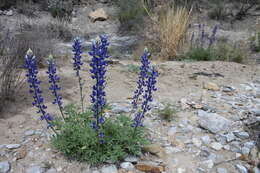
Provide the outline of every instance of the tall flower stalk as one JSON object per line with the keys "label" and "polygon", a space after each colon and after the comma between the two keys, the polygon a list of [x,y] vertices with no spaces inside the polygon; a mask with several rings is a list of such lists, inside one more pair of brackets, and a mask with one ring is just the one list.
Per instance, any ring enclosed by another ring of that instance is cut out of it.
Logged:
{"label": "tall flower stalk", "polygon": [[100,143],[104,142],[102,138],[105,136],[102,132],[102,125],[103,125],[105,121],[103,115],[103,111],[106,104],[106,100],[105,98],[106,94],[104,89],[105,89],[106,82],[105,84],[105,78],[107,62],[106,59],[109,57],[107,49],[109,44],[106,37],[101,35],[98,39],[92,41],[92,50],[88,54],[92,57],[90,65],[91,69],[90,71],[92,75],[91,76],[94,81],[95,79],[95,83],[92,88],[92,93],[90,97],[91,97],[93,116],[93,120],[91,124],[91,127],[97,131],[97,133]]}
{"label": "tall flower stalk", "polygon": [[59,108],[61,115],[64,121],[65,119],[65,115],[64,117],[62,102],[62,98],[59,92],[61,89],[58,84],[60,79],[58,75],[57,74],[56,65],[55,63],[52,55],[50,55],[47,61],[48,65],[48,71],[46,73],[48,74],[50,87],[49,88],[49,89],[54,97],[54,101],[51,103],[56,104],[57,104]]}
{"label": "tall flower stalk", "polygon": [[137,104],[140,97],[143,93],[144,91],[143,87],[145,86],[145,80],[146,80],[148,76],[147,74],[149,66],[150,63],[148,57],[149,59],[150,54],[151,53],[149,53],[147,48],[145,48],[144,53],[141,57],[140,59],[141,63],[141,65],[138,79],[137,83],[137,87],[134,93],[132,104],[135,111],[137,108]]}
{"label": "tall flower stalk", "polygon": [[81,58],[82,58],[81,43],[80,39],[78,38],[77,37],[74,41],[73,48],[72,50],[74,54],[73,61],[74,61],[73,64],[74,69],[76,72],[76,76],[78,77],[78,81],[80,90],[80,94],[81,104],[82,112],[84,112],[84,104],[83,87],[82,79],[80,75],[81,66],[83,65]]}
{"label": "tall flower stalk", "polygon": [[152,95],[154,91],[158,90],[155,86],[157,81],[155,80],[158,76],[158,74],[154,67],[151,67],[148,59],[148,55],[150,55],[147,49],[146,48],[143,55],[141,58],[142,65],[141,66],[141,71],[139,74],[139,79],[137,83],[137,89],[135,92],[133,103],[134,108],[137,109],[138,105],[137,102],[139,97],[142,96],[142,102],[141,107],[136,113],[132,127],[135,128],[134,131],[133,136],[135,135],[137,127],[143,126],[142,121],[146,112],[147,113],[151,108],[148,104],[153,101]]}
{"label": "tall flower stalk", "polygon": [[40,118],[41,120],[45,120],[47,123],[49,128],[50,128],[57,134],[55,130],[52,125],[51,120],[52,122],[53,118],[50,114],[45,111],[47,108],[47,107],[44,103],[44,99],[42,95],[42,91],[40,88],[40,84],[41,82],[37,77],[38,72],[37,67],[37,62],[35,56],[34,56],[32,51],[29,49],[25,57],[25,62],[24,66],[27,70],[26,74],[28,85],[29,83],[29,91],[33,96],[34,101],[33,99],[32,105],[38,108],[38,109],[37,113],[41,115]]}

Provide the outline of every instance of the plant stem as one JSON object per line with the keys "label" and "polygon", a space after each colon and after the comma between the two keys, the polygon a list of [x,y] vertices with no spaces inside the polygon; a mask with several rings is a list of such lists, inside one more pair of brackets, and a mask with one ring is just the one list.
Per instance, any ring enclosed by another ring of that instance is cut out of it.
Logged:
{"label": "plant stem", "polygon": [[83,101],[84,103],[83,90],[81,80],[80,74],[79,76],[78,74],[78,79],[80,91],[80,95],[81,103],[82,113],[84,113],[84,108]]}

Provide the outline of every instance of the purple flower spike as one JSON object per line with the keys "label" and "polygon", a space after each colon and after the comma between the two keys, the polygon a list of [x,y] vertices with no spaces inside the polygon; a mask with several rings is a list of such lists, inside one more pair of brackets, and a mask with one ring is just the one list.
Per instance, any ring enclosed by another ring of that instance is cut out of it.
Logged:
{"label": "purple flower spike", "polygon": [[42,96],[42,90],[40,89],[40,85],[41,81],[37,79],[38,70],[37,69],[37,64],[35,56],[34,56],[32,51],[29,49],[25,57],[25,62],[24,67],[25,67],[27,71],[26,73],[27,81],[29,85],[29,94],[30,92],[33,96],[34,101],[33,99],[32,105],[38,108],[38,109],[37,113],[41,114],[40,118],[41,120],[45,120],[47,122],[48,126],[51,126],[51,122],[53,119],[53,117],[46,112],[47,106],[44,105],[44,99]]}
{"label": "purple flower spike", "polygon": [[58,85],[60,79],[57,74],[56,71],[56,65],[55,63],[52,55],[50,55],[47,61],[48,65],[48,69],[47,73],[49,78],[49,82],[50,86],[49,89],[52,93],[54,97],[54,99],[53,104],[57,104],[58,106],[63,119],[64,121],[65,119],[63,112],[62,99],[62,98],[60,94],[59,95],[59,90],[61,90],[61,89]]}
{"label": "purple flower spike", "polygon": [[[93,117],[94,119],[91,125],[91,127],[95,129],[97,132],[99,138],[103,138],[104,135],[99,135],[101,133],[100,130],[105,121],[105,120],[102,114],[103,114],[103,110],[106,104],[106,100],[105,98],[106,94],[104,89],[106,84],[105,79],[107,63],[106,59],[109,57],[108,54],[108,46],[109,44],[106,37],[102,35],[97,39],[92,41],[92,50],[88,54],[92,57],[90,65],[91,69],[90,71],[92,75],[90,76],[95,80],[95,84],[92,88],[91,101],[93,105],[92,104]],[[103,143],[102,139],[99,140]]]}

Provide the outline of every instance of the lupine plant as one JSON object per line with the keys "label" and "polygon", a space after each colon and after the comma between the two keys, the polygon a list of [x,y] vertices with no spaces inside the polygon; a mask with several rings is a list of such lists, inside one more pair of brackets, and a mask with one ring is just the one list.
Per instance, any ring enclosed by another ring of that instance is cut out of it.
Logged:
{"label": "lupine plant", "polygon": [[205,30],[205,25],[203,24],[199,24],[198,27],[198,31],[197,33],[193,32],[191,36],[190,43],[190,50],[188,51],[186,55],[189,59],[202,60],[210,60],[214,59],[214,57],[213,53],[214,53],[213,49],[214,49],[213,45],[215,44],[216,40],[216,36],[218,29],[219,26],[217,25],[214,26],[211,33],[207,33]]}
{"label": "lupine plant", "polygon": [[134,109],[137,109],[138,107],[137,101],[140,96],[142,95],[142,102],[141,106],[139,110],[137,110],[132,126],[135,130],[134,129],[134,136],[137,128],[137,127],[141,127],[143,126],[142,121],[146,112],[150,110],[151,108],[148,104],[153,101],[152,95],[155,90],[156,92],[157,88],[155,87],[156,83],[156,79],[158,75],[154,67],[151,67],[148,58],[150,54],[146,48],[144,51],[143,57],[142,55],[141,60],[142,64],[140,68],[139,79],[137,83],[137,89],[136,89],[133,102],[132,102]]}
{"label": "lupine plant", "polygon": [[90,66],[91,66],[91,71],[90,69],[92,79],[94,79],[95,83],[92,90],[91,99],[93,115],[94,120],[93,120],[91,124],[92,128],[96,130],[100,139],[101,144],[102,143],[104,142],[102,138],[103,138],[105,133],[101,132],[102,128],[102,124],[103,125],[105,121],[103,115],[103,110],[106,104],[106,102],[105,98],[106,94],[104,90],[105,88],[105,78],[107,62],[106,60],[109,56],[108,55],[108,46],[109,44],[106,37],[101,35],[98,40],[93,40],[92,43],[92,49],[89,53],[89,54],[92,58]]}
{"label": "lupine plant", "polygon": [[[109,44],[106,37],[101,35],[98,39],[93,40],[91,50],[89,54],[91,57],[90,70],[91,76],[94,81],[91,94],[91,107],[84,111],[83,106],[83,96],[81,99],[82,112],[79,112],[77,107],[73,105],[62,106],[62,98],[59,92],[61,88],[58,84],[60,79],[57,74],[55,62],[52,57],[49,57],[48,64],[49,89],[54,97],[53,104],[57,104],[63,118],[52,117],[45,111],[46,109],[40,88],[40,82],[37,78],[37,72],[36,60],[30,50],[25,57],[25,66],[27,70],[27,75],[30,91],[33,95],[34,100],[33,105],[39,109],[38,113],[41,113],[41,119],[45,119],[48,123],[48,127],[52,128],[56,133],[51,140],[52,145],[70,159],[75,159],[81,161],[86,161],[91,164],[95,164],[102,163],[109,160],[115,162],[124,158],[128,155],[140,155],[142,146],[148,143],[142,121],[145,115],[151,108],[149,105],[152,101],[153,92],[156,91],[156,79],[158,75],[154,67],[151,66],[149,59],[150,54],[146,48],[142,57],[141,55],[141,64],[139,78],[133,100],[134,114],[134,118],[124,115],[104,117],[104,109],[107,104],[105,88],[106,84],[107,58],[109,58],[108,51]],[[73,65],[79,82],[81,93],[82,87],[80,71],[82,65],[81,58],[81,44],[78,38],[74,40],[73,49],[74,54],[73,61]],[[143,102],[140,105],[139,100]]]}
{"label": "lupine plant", "polygon": [[56,72],[56,65],[55,63],[52,55],[50,55],[47,61],[48,65],[48,69],[47,73],[49,78],[49,82],[50,86],[49,89],[52,93],[54,97],[54,99],[53,104],[57,104],[59,108],[61,115],[64,121],[65,119],[63,111],[62,98],[60,94],[59,95],[59,90],[61,90],[61,89],[58,84],[60,79]]}
{"label": "lupine plant", "polygon": [[84,105],[83,101],[84,103],[83,88],[83,84],[82,79],[80,75],[81,65],[82,67],[83,63],[81,59],[82,59],[81,42],[79,38],[76,38],[74,41],[74,43],[72,47],[73,47],[73,50],[72,50],[74,54],[73,61],[74,61],[73,64],[74,69],[76,73],[76,77],[77,75],[80,90],[80,94],[81,104],[82,114],[84,111]]}
{"label": "lupine plant", "polygon": [[35,56],[34,56],[32,51],[29,49],[25,57],[25,63],[24,67],[25,67],[27,71],[26,75],[28,84],[29,84],[29,91],[33,96],[33,100],[32,105],[38,108],[37,114],[38,113],[40,114],[40,118],[41,120],[45,120],[50,128],[56,133],[55,129],[53,128],[52,123],[53,118],[50,114],[46,112],[47,107],[44,103],[44,99],[42,95],[42,90],[40,89],[40,85],[41,81],[37,78],[38,71],[37,66],[37,62]]}

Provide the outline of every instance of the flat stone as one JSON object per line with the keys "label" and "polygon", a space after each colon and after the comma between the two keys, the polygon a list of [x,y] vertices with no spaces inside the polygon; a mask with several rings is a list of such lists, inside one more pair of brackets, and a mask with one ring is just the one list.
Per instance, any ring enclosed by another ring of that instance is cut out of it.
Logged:
{"label": "flat stone", "polygon": [[100,21],[104,21],[108,19],[108,15],[107,14],[103,8],[98,8],[100,9],[95,9],[97,10],[93,11],[89,14],[89,18],[90,18],[92,22]]}
{"label": "flat stone", "polygon": [[177,168],[177,173],[185,173],[186,171],[186,169],[182,168]]}
{"label": "flat stone", "polygon": [[124,161],[133,163],[137,163],[139,159],[137,157],[133,156],[127,156],[124,160]]}
{"label": "flat stone", "polygon": [[16,149],[22,146],[20,145],[22,144],[8,144],[7,143],[6,148],[11,149]]}
{"label": "flat stone", "polygon": [[237,170],[241,173],[248,173],[247,167],[246,169],[243,165],[237,164],[235,166]]}
{"label": "flat stone", "polygon": [[131,112],[131,108],[127,107],[128,106],[124,106],[117,104],[112,104],[112,107],[111,112],[117,114],[123,113],[127,113]]}
{"label": "flat stone", "polygon": [[217,173],[228,173],[228,171],[224,168],[217,168]]}
{"label": "flat stone", "polygon": [[220,87],[216,84],[212,82],[207,82],[206,84],[205,82],[203,88],[206,89],[215,91],[219,91],[220,89]]}
{"label": "flat stone", "polygon": [[201,165],[203,168],[212,169],[214,165],[214,162],[211,160],[208,160],[201,162]]}
{"label": "flat stone", "polygon": [[35,134],[35,130],[28,130],[24,132],[24,135],[27,136],[31,136]]}
{"label": "flat stone", "polygon": [[110,165],[108,166],[103,166],[101,169],[101,173],[118,173],[117,167],[114,165]]}
{"label": "flat stone", "polygon": [[165,155],[165,151],[161,146],[160,144],[149,144],[151,145],[147,145],[143,147],[143,149],[145,152],[149,152],[150,153],[158,156],[159,157],[163,157]]}
{"label": "flat stone", "polygon": [[198,113],[199,118],[198,122],[201,127],[208,130],[212,133],[217,133],[221,131],[227,131],[231,125],[231,121],[215,113],[208,113],[202,110],[199,110]]}
{"label": "flat stone", "polygon": [[124,169],[129,171],[134,170],[135,167],[134,166],[131,162],[124,162],[120,164],[120,167]]}
{"label": "flat stone", "polygon": [[145,164],[140,164],[142,163],[138,164],[134,167],[138,170],[144,172],[161,173],[163,170],[163,168],[158,166],[151,165]]}
{"label": "flat stone", "polygon": [[260,173],[260,169],[256,167],[254,167],[253,170],[254,173]]}
{"label": "flat stone", "polygon": [[52,169],[48,169],[45,173],[57,173],[58,171],[54,168],[50,168]]}
{"label": "flat stone", "polygon": [[231,132],[232,133],[228,133],[226,136],[227,143],[228,142],[230,142],[235,140],[236,139],[235,135]]}
{"label": "flat stone", "polygon": [[249,134],[246,132],[240,132],[234,131],[236,132],[233,132],[235,136],[239,137],[241,139],[248,139],[249,138]]}
{"label": "flat stone", "polygon": [[256,116],[260,116],[260,109],[255,109],[251,110],[252,113]]}
{"label": "flat stone", "polygon": [[6,12],[5,15],[10,16],[14,15],[13,14],[13,12],[14,11],[10,10]]}
{"label": "flat stone", "polygon": [[222,149],[223,147],[223,145],[222,144],[217,142],[213,142],[212,144],[211,142],[211,148],[213,148],[213,149],[218,151]]}
{"label": "flat stone", "polygon": [[199,148],[200,146],[201,148],[202,142],[199,140],[201,139],[196,138],[192,138],[192,142],[195,146]]}
{"label": "flat stone", "polygon": [[241,153],[241,147],[239,142],[238,141],[234,141],[229,144],[230,146],[230,150],[234,152]]}
{"label": "flat stone", "polygon": [[250,151],[250,149],[246,147],[242,147],[241,151],[243,155],[249,155]]}
{"label": "flat stone", "polygon": [[201,138],[201,139],[203,143],[203,144],[207,145],[210,144],[211,140],[209,136],[204,136],[202,137]]}
{"label": "flat stone", "polygon": [[44,169],[42,167],[38,166],[33,166],[29,168],[27,168],[25,172],[28,173],[44,173]]}
{"label": "flat stone", "polygon": [[4,161],[0,162],[0,173],[7,173],[10,169],[11,167],[9,162],[7,161]]}

